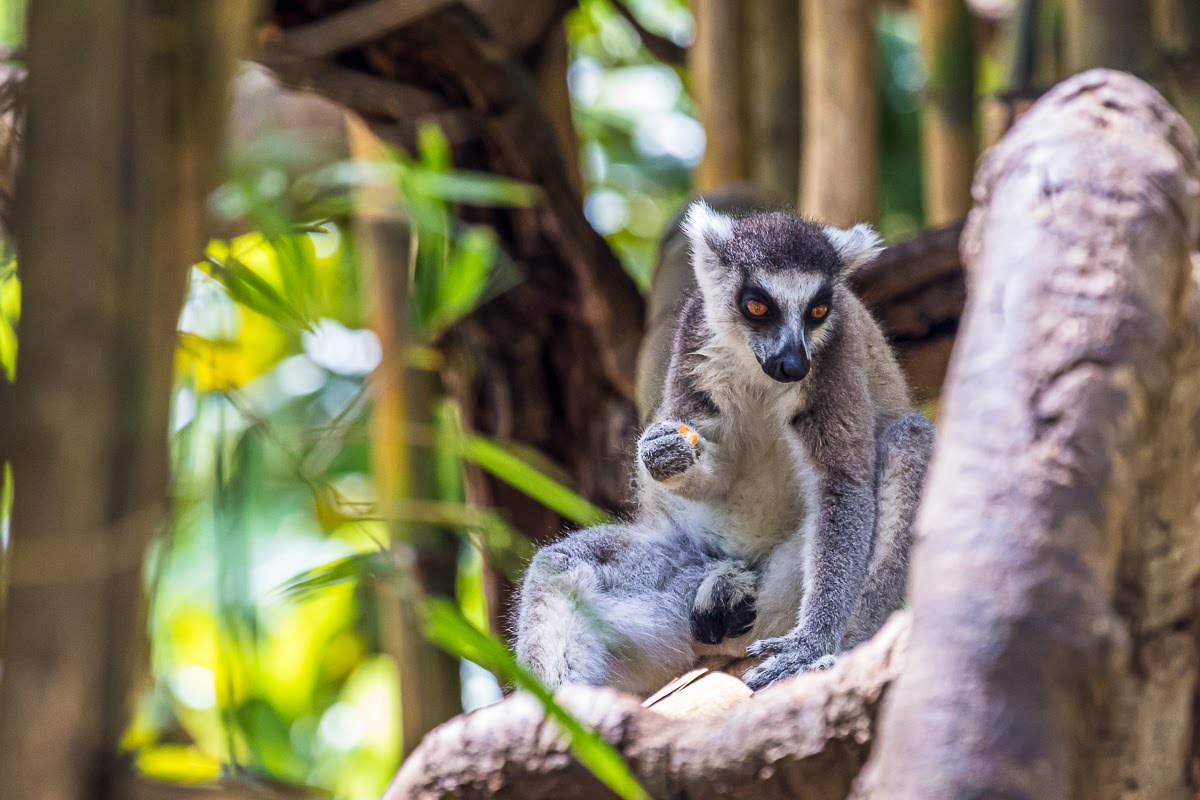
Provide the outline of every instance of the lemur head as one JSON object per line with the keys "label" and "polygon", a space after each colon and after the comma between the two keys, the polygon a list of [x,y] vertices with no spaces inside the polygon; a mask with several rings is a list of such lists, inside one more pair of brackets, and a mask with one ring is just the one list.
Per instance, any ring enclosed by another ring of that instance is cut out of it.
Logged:
{"label": "lemur head", "polygon": [[838,318],[838,298],[845,296],[844,278],[882,251],[879,235],[868,225],[860,224],[848,229],[817,225],[789,213],[777,212],[734,218],[715,212],[701,199],[690,205],[683,227],[692,247],[693,264],[709,324],[719,336],[745,342],[767,375],[781,383],[803,380]]}

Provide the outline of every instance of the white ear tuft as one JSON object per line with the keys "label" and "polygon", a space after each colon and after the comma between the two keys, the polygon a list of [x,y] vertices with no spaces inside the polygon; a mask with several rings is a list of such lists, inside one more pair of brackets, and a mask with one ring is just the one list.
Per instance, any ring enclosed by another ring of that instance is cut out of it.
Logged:
{"label": "white ear tuft", "polygon": [[884,249],[880,235],[870,225],[859,223],[848,229],[843,229],[832,226],[825,227],[824,232],[844,263],[844,270],[848,274],[876,258]]}
{"label": "white ear tuft", "polygon": [[715,211],[701,198],[689,205],[682,227],[690,246],[693,270],[699,287],[707,302],[711,302],[720,295],[719,288],[724,270],[714,249],[715,245],[733,236],[733,219]]}
{"label": "white ear tuft", "polygon": [[702,199],[696,199],[689,207],[683,223],[683,229],[695,253],[712,248],[710,243],[725,240],[732,235],[732,218],[715,211]]}

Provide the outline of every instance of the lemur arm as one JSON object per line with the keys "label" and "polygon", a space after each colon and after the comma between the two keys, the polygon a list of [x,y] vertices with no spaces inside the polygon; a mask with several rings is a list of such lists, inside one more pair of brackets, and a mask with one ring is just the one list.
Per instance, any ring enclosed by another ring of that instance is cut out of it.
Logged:
{"label": "lemur arm", "polygon": [[[826,666],[837,652],[866,581],[876,520],[875,479],[876,451],[872,420],[854,418],[854,410],[869,408],[869,404],[853,402],[844,395],[798,418],[796,425],[816,467],[815,499],[819,509],[805,550],[804,591],[797,625],[787,636],[755,642],[749,652],[774,656],[744,676],[750,688],[758,688],[806,669]],[[865,385],[856,391],[866,392]]]}
{"label": "lemur arm", "polygon": [[712,467],[721,412],[711,396],[697,383],[695,366],[702,359],[696,352],[702,343],[699,337],[701,308],[697,298],[689,302],[681,313],[680,333],[674,342],[660,405],[653,422],[644,431],[638,445],[638,459],[643,491],[653,494],[664,488],[672,494],[691,499],[703,499],[721,491],[728,478],[719,482]]}

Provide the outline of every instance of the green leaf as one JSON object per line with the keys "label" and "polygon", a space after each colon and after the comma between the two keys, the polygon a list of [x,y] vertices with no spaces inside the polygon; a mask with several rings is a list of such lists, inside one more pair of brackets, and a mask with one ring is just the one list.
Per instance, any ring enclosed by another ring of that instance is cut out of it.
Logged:
{"label": "green leaf", "polygon": [[0,369],[9,382],[15,381],[17,352],[17,337],[14,327],[7,318],[0,316]]}
{"label": "green leaf", "polygon": [[465,458],[499,479],[519,490],[580,526],[593,526],[611,521],[610,516],[587,500],[560,483],[544,474],[527,461],[508,450],[498,442],[478,435],[469,435],[463,439],[463,453]]}
{"label": "green leaf", "polygon": [[232,258],[222,261],[209,255],[204,266],[206,272],[222,285],[236,302],[280,324],[300,330],[311,330],[311,322],[263,277],[236,258]]}
{"label": "green leaf", "polygon": [[455,243],[442,275],[438,281],[438,295],[432,310],[429,333],[434,335],[453,324],[475,308],[486,287],[492,264],[498,249],[494,235],[490,229],[472,226]]}
{"label": "green leaf", "polygon": [[533,205],[538,195],[536,188],[531,185],[484,173],[466,171],[438,172],[414,168],[408,171],[405,180],[406,189],[411,193],[439,199],[446,202],[486,206],[523,207]]}
{"label": "green leaf", "polygon": [[395,569],[387,555],[381,552],[368,552],[350,555],[307,570],[293,577],[275,590],[278,595],[289,600],[302,599],[318,591],[343,583],[355,581],[367,576],[393,576]]}
{"label": "green leaf", "polygon": [[444,172],[451,169],[452,163],[450,147],[447,139],[437,124],[430,122],[426,122],[420,125],[418,132],[417,151],[423,166],[432,171]]}
{"label": "green leaf", "polygon": [[571,751],[579,761],[616,794],[625,800],[649,800],[649,796],[618,751],[608,742],[573,716],[555,700],[552,693],[531,673],[520,665],[502,642],[472,625],[449,600],[435,599],[429,601],[426,610],[426,638],[454,655],[473,661],[495,674],[500,680],[514,684],[531,693],[541,704],[549,717],[557,723],[568,738]]}

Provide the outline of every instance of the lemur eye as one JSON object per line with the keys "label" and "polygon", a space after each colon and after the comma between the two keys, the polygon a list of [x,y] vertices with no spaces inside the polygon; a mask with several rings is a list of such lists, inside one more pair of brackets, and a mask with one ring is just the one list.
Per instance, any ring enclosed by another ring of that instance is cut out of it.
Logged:
{"label": "lemur eye", "polygon": [[810,309],[809,314],[813,319],[819,320],[823,318],[827,315],[829,310],[828,305],[817,305]]}
{"label": "lemur eye", "polygon": [[745,306],[746,310],[751,316],[758,317],[765,316],[769,310],[768,306],[763,302],[755,300],[751,300]]}

